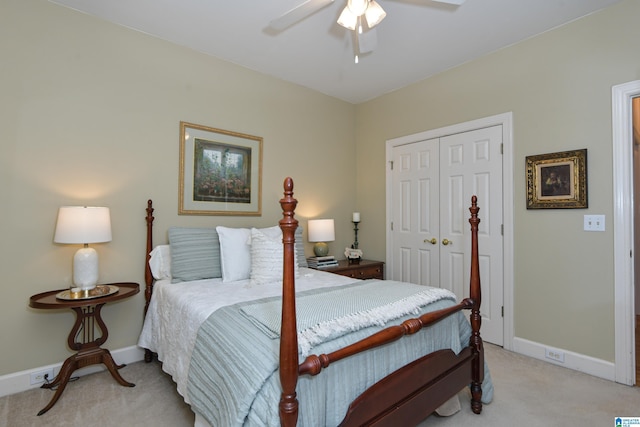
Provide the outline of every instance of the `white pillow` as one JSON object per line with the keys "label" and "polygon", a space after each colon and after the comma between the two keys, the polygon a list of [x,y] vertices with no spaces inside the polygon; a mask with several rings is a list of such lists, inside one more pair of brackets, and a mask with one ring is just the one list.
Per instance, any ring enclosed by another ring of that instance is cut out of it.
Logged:
{"label": "white pillow", "polygon": [[[278,226],[265,229],[251,229],[251,270],[250,277],[252,285],[258,285],[266,283],[282,281],[283,275],[283,255],[282,232]],[[298,264],[294,263],[296,277],[298,273]]]}
{"label": "white pillow", "polygon": [[[282,231],[281,229],[278,225],[266,228],[256,229],[271,239],[279,239],[279,240],[282,245]],[[252,238],[253,236],[253,232],[254,228],[252,228]]]}
{"label": "white pillow", "polygon": [[150,253],[149,265],[153,276],[156,280],[169,279],[171,278],[171,264],[170,245],[157,245]]}
{"label": "white pillow", "polygon": [[222,279],[223,282],[231,282],[250,278],[251,264],[251,254],[250,250],[251,234],[251,230],[247,228],[230,228],[217,225],[216,230],[219,236],[220,244]]}
{"label": "white pillow", "polygon": [[[245,228],[233,228],[217,226],[216,230],[219,236],[220,244],[221,262],[222,278],[223,282],[229,282],[247,279],[251,278],[252,262],[252,253],[251,249],[252,239],[251,229]],[[280,255],[280,259],[279,263],[282,264],[282,232],[279,226],[273,226],[268,228],[256,229],[266,237],[277,242],[279,246]]]}

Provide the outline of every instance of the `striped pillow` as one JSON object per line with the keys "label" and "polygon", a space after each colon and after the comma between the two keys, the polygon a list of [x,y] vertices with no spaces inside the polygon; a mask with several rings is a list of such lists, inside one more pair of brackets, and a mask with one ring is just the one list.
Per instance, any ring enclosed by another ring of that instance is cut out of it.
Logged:
{"label": "striped pillow", "polygon": [[220,257],[220,246],[218,234],[215,229],[205,228],[193,228],[171,227],[168,232],[171,255],[171,265],[172,283],[187,281],[222,277]]}

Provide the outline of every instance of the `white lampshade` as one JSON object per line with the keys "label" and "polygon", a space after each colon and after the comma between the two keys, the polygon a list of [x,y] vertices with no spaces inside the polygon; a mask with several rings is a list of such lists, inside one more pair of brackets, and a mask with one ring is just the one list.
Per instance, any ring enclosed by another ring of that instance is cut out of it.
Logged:
{"label": "white lampshade", "polygon": [[326,256],[328,253],[328,246],[325,242],[335,241],[335,234],[334,219],[319,219],[317,220],[308,220],[308,238],[309,242],[317,242],[314,246],[314,253],[318,256]]}
{"label": "white lampshade", "polygon": [[58,217],[54,238],[54,242],[66,244],[84,244],[108,242],[112,240],[109,208],[101,207],[65,206],[59,208]]}
{"label": "white lampshade", "polygon": [[316,220],[308,220],[308,238],[309,242],[327,242],[335,240],[335,236],[334,219],[320,219]]}
{"label": "white lampshade", "polygon": [[95,243],[110,242],[112,238],[109,208],[100,207],[65,206],[59,208],[58,218],[53,242],[65,244],[84,244],[83,248],[79,249],[74,256],[73,268],[74,274],[74,285],[83,290],[93,289],[98,281],[98,255],[94,249],[88,247],[88,243]]}

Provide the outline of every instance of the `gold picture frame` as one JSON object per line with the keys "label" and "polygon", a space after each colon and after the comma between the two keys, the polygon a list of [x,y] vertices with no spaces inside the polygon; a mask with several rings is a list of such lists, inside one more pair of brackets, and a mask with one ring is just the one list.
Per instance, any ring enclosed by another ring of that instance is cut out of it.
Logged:
{"label": "gold picture frame", "polygon": [[530,156],[526,156],[527,192],[527,209],[565,209],[588,208],[587,175],[587,149],[577,150]]}
{"label": "gold picture frame", "polygon": [[179,204],[178,214],[183,215],[236,215],[261,216],[262,188],[262,137],[255,136],[180,121]]}

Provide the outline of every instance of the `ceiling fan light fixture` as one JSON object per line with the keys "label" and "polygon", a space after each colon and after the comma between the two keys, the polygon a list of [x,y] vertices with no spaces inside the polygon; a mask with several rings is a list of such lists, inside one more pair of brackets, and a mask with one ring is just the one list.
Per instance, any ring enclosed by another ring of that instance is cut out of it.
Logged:
{"label": "ceiling fan light fixture", "polygon": [[381,22],[385,18],[386,13],[378,3],[374,0],[348,0],[347,4],[340,15],[337,21],[338,24],[350,30],[355,30],[358,24],[358,18],[364,17],[369,28],[372,28]]}
{"label": "ceiling fan light fixture", "polygon": [[386,17],[386,13],[383,9],[375,0],[371,0],[365,12],[366,21],[370,29],[378,24]]}
{"label": "ceiling fan light fixture", "polygon": [[339,17],[337,21],[338,24],[350,30],[356,30],[357,20],[358,16],[354,14],[350,11],[348,6],[346,6]]}
{"label": "ceiling fan light fixture", "polygon": [[347,8],[356,16],[361,16],[365,13],[367,9],[369,4],[369,0],[348,0],[346,8]]}

